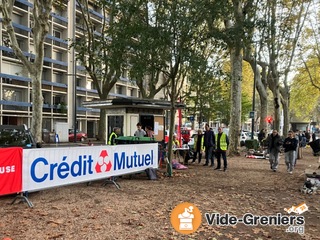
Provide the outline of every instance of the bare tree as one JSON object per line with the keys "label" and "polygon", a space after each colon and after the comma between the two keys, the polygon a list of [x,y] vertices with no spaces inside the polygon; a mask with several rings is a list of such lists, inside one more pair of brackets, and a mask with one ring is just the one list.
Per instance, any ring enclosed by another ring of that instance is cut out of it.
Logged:
{"label": "bare tree", "polygon": [[[245,23],[248,16],[248,12],[252,10],[254,1],[233,0],[233,22],[226,19],[225,22],[226,29],[235,29],[234,36],[235,41],[228,44],[230,49],[230,56],[232,68],[231,75],[231,94],[230,129],[230,154],[238,154],[238,149],[241,121],[241,114],[242,106],[241,106],[242,68],[243,55],[242,55],[244,43],[245,38],[244,31],[246,31]],[[251,28],[249,24],[249,29]]]}
{"label": "bare tree", "polygon": [[[241,0],[234,0],[232,1],[225,1],[209,2],[204,4],[203,8],[208,9],[204,15],[207,19],[208,28],[210,32],[208,35],[216,39],[220,39],[224,43],[221,45],[226,45],[229,51],[231,66],[231,87],[230,91],[231,101],[229,137],[230,141],[229,150],[229,155],[238,154],[239,140],[241,125],[241,116],[242,108],[241,104],[242,78],[242,67],[244,42],[246,38],[245,32],[254,26],[248,24],[248,12],[252,11],[254,1],[252,0],[245,1]],[[223,28],[221,22],[225,23]]]}
{"label": "bare tree", "polygon": [[7,0],[2,0],[0,6],[0,10],[3,16],[2,21],[10,40],[10,45],[18,59],[22,62],[32,80],[32,114],[31,131],[36,139],[37,143],[42,143],[42,114],[43,102],[41,82],[44,54],[44,41],[49,29],[49,24],[50,14],[52,7],[52,0],[35,0],[33,5],[32,16],[32,33],[35,51],[35,55],[27,58],[19,46],[16,36],[15,30],[13,26],[13,8],[15,1]]}
{"label": "bare tree", "polygon": [[[103,0],[95,3],[101,9],[102,15],[101,23],[97,25],[95,18],[92,16],[89,5],[89,1],[85,0],[76,0],[82,16],[80,24],[84,30],[81,37],[74,39],[71,46],[75,48],[77,53],[76,56],[77,60],[83,65],[91,78],[97,90],[100,100],[107,100],[109,93],[121,76],[124,70],[128,69],[128,48],[131,35],[128,28],[133,17],[133,12],[129,12],[128,10],[131,5],[126,5],[121,1],[109,1]],[[106,109],[100,109],[99,134],[99,139],[104,140],[106,139]]]}
{"label": "bare tree", "polygon": [[320,81],[318,75],[314,73],[318,72],[316,70],[320,65],[320,26],[319,7],[320,1],[314,1],[312,6],[313,12],[312,10],[308,16],[308,22],[304,30],[303,37],[298,44],[298,49],[300,50],[299,55],[301,61],[307,73],[309,79],[313,87],[320,90]]}
{"label": "bare tree", "polygon": [[[267,19],[266,34],[267,34],[266,41],[269,59],[268,60],[268,85],[273,95],[274,118],[273,128],[287,133],[289,126],[289,113],[290,93],[289,74],[291,70],[296,51],[297,43],[301,35],[301,32],[307,15],[309,11],[310,1],[294,1],[290,2],[271,0],[273,1],[268,1],[265,18]],[[284,119],[283,129],[280,128],[281,110],[281,104],[283,111]]]}

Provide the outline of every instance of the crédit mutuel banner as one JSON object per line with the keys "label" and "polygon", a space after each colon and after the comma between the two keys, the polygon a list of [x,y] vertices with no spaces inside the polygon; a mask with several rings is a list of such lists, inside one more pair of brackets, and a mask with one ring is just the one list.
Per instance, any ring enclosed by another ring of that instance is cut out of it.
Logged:
{"label": "cr\u00e9dit mutuel banner", "polygon": [[105,146],[92,146],[57,148],[24,149],[23,154],[23,178],[22,187],[23,191],[31,191],[43,189],[75,183],[90,181],[142,171],[148,168],[158,168],[158,143],[149,144],[137,144],[127,145]]}
{"label": "cr\u00e9dit mutuel banner", "polygon": [[0,151],[0,195],[10,194],[20,192],[22,187],[22,148],[18,147],[13,147],[11,148],[1,148]]}

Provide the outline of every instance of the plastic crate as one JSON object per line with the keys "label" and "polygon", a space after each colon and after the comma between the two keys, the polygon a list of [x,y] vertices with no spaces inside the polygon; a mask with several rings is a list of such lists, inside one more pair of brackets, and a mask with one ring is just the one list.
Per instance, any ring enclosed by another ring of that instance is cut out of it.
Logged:
{"label": "plastic crate", "polygon": [[121,137],[115,138],[115,141],[117,145],[124,144],[133,144],[150,143],[154,143],[156,142],[154,138],[147,137],[143,137],[127,136],[119,136]]}

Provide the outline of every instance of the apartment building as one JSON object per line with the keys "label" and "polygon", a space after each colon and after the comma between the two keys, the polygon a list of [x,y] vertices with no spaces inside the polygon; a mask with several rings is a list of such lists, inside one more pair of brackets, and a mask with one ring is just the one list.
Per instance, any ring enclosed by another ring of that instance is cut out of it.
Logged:
{"label": "apartment building", "polygon": [[[50,21],[50,29],[45,40],[45,54],[42,79],[42,87],[44,103],[43,108],[43,129],[53,130],[56,122],[67,122],[70,128],[74,128],[74,123],[76,119],[76,127],[81,130],[87,132],[89,137],[94,137],[97,133],[98,129],[99,113],[99,109],[89,109],[82,106],[83,101],[99,100],[99,98],[93,82],[86,73],[83,67],[74,63],[74,53],[69,48],[70,43],[66,40],[81,37],[81,28],[76,24],[80,22],[82,16],[77,9],[75,0],[71,0],[57,6],[53,6]],[[12,50],[9,46],[9,38],[0,20],[0,35],[1,39],[0,48],[0,124],[24,124],[31,125],[32,115],[32,105],[31,101],[32,85],[27,73],[20,61],[16,58]],[[13,18],[14,26],[20,47],[31,62],[33,58],[34,45],[31,32],[33,2],[24,0],[16,0],[14,6],[14,14]],[[140,95],[138,87],[131,83],[127,77],[126,71],[124,71],[122,76],[110,93],[110,98],[121,96],[126,96],[139,97]],[[101,23],[103,16],[96,7],[89,11],[97,24]]]}

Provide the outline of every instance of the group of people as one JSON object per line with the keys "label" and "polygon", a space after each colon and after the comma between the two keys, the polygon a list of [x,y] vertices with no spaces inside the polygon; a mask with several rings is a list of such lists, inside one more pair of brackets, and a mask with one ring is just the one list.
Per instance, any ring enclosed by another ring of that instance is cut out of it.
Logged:
{"label": "group of people", "polygon": [[134,136],[139,137],[154,137],[154,134],[151,126],[146,126],[144,131],[143,127],[142,129],[142,125],[141,123],[137,123],[137,129],[134,134]]}
{"label": "group of people", "polygon": [[[221,127],[218,128],[218,132],[216,135],[214,132],[207,123],[205,126],[205,131],[203,134],[201,129],[199,129],[197,135],[194,139],[194,147],[193,164],[196,160],[198,155],[198,163],[201,163],[202,154],[205,153],[205,161],[204,166],[209,166],[214,167],[214,155],[217,160],[217,166],[213,169],[217,170],[221,170],[226,171],[228,166],[227,163],[227,158],[226,154],[229,144],[229,140],[227,135],[223,131]],[[223,160],[223,170],[221,167],[221,157]]]}
{"label": "group of people", "polygon": [[279,164],[279,155],[281,151],[281,147],[283,147],[285,154],[285,161],[287,168],[287,170],[291,175],[294,168],[296,161],[296,153],[298,145],[298,140],[295,136],[292,130],[290,130],[287,137],[283,140],[279,135],[277,130],[273,130],[271,134],[267,135],[267,129],[262,129],[258,135],[258,139],[261,146],[266,146],[269,154],[270,169],[275,172],[277,172]]}
{"label": "group of people", "polygon": [[[295,132],[291,130],[288,133],[286,138],[281,138],[277,130],[273,130],[271,135],[267,135],[267,130],[262,129],[258,135],[259,142],[267,147],[269,155],[270,169],[276,173],[278,168],[279,162],[279,154],[281,151],[281,146],[284,150],[285,156],[285,161],[287,168],[287,173],[292,174],[298,158],[299,151],[301,151],[301,148],[305,147],[307,143],[311,140],[310,134],[306,134],[309,132],[305,132],[299,131]],[[315,141],[315,135],[311,138]]]}
{"label": "group of people", "polygon": [[[137,123],[137,129],[134,134],[134,136],[139,137],[154,137],[154,133],[153,132],[152,127],[148,126],[145,127],[145,130],[143,129],[141,123]],[[115,139],[116,139],[121,132],[121,129],[118,127],[114,127],[112,132],[111,133],[108,138],[108,145],[116,145]]]}
{"label": "group of people", "polygon": [[[267,135],[266,129],[262,129],[259,134],[258,137],[260,144],[264,144],[267,148],[269,155],[270,169],[275,172],[277,172],[279,164],[279,155],[283,147],[285,156],[285,161],[287,168],[287,173],[292,174],[294,167],[296,163],[299,147],[305,147],[302,133],[300,132],[295,133],[291,129],[288,133],[287,137],[283,139],[279,134],[277,130],[273,130],[271,134]],[[214,167],[214,155],[217,160],[217,166],[213,169],[217,169],[227,171],[227,158],[226,154],[229,144],[229,140],[227,135],[223,132],[221,127],[218,128],[218,132],[216,135],[210,128],[208,124],[206,124],[204,133],[199,129],[194,141],[194,150],[193,163],[195,162],[198,156],[198,163],[201,163],[202,154],[205,153],[205,162],[204,166],[209,166],[210,162],[212,167]],[[221,167],[221,157],[223,160],[223,170]],[[306,140],[308,142],[309,138]]]}
{"label": "group of people", "polygon": [[[192,163],[195,163],[198,156],[198,163],[201,163],[203,152],[205,155],[205,162],[203,166],[209,166],[214,167],[215,170],[221,170],[226,171],[228,166],[226,153],[229,145],[229,140],[227,135],[223,131],[222,127],[218,127],[218,131],[217,135],[206,123],[204,134],[201,129],[199,129],[194,139],[194,151]],[[285,161],[288,173],[292,174],[296,162],[299,145],[301,148],[303,141],[303,135],[297,134],[290,130],[286,138],[284,139],[279,135],[277,130],[273,130],[271,134],[267,135],[266,129],[262,129],[257,136],[261,146],[262,145],[266,146],[269,154],[270,169],[275,172],[277,171],[279,164],[279,155],[281,151],[281,146],[284,150],[285,156]],[[143,130],[141,123],[137,123],[137,129],[134,134],[134,136],[141,137],[147,136],[148,137],[153,137],[153,132],[151,127],[147,126]],[[121,132],[120,128],[115,127],[109,136],[108,141],[108,145],[115,145],[115,140]],[[179,141],[174,136],[173,145],[179,145]],[[214,157],[216,157],[217,165],[214,165]],[[221,165],[221,157],[223,161],[223,169]],[[307,141],[309,140],[306,136]]]}

